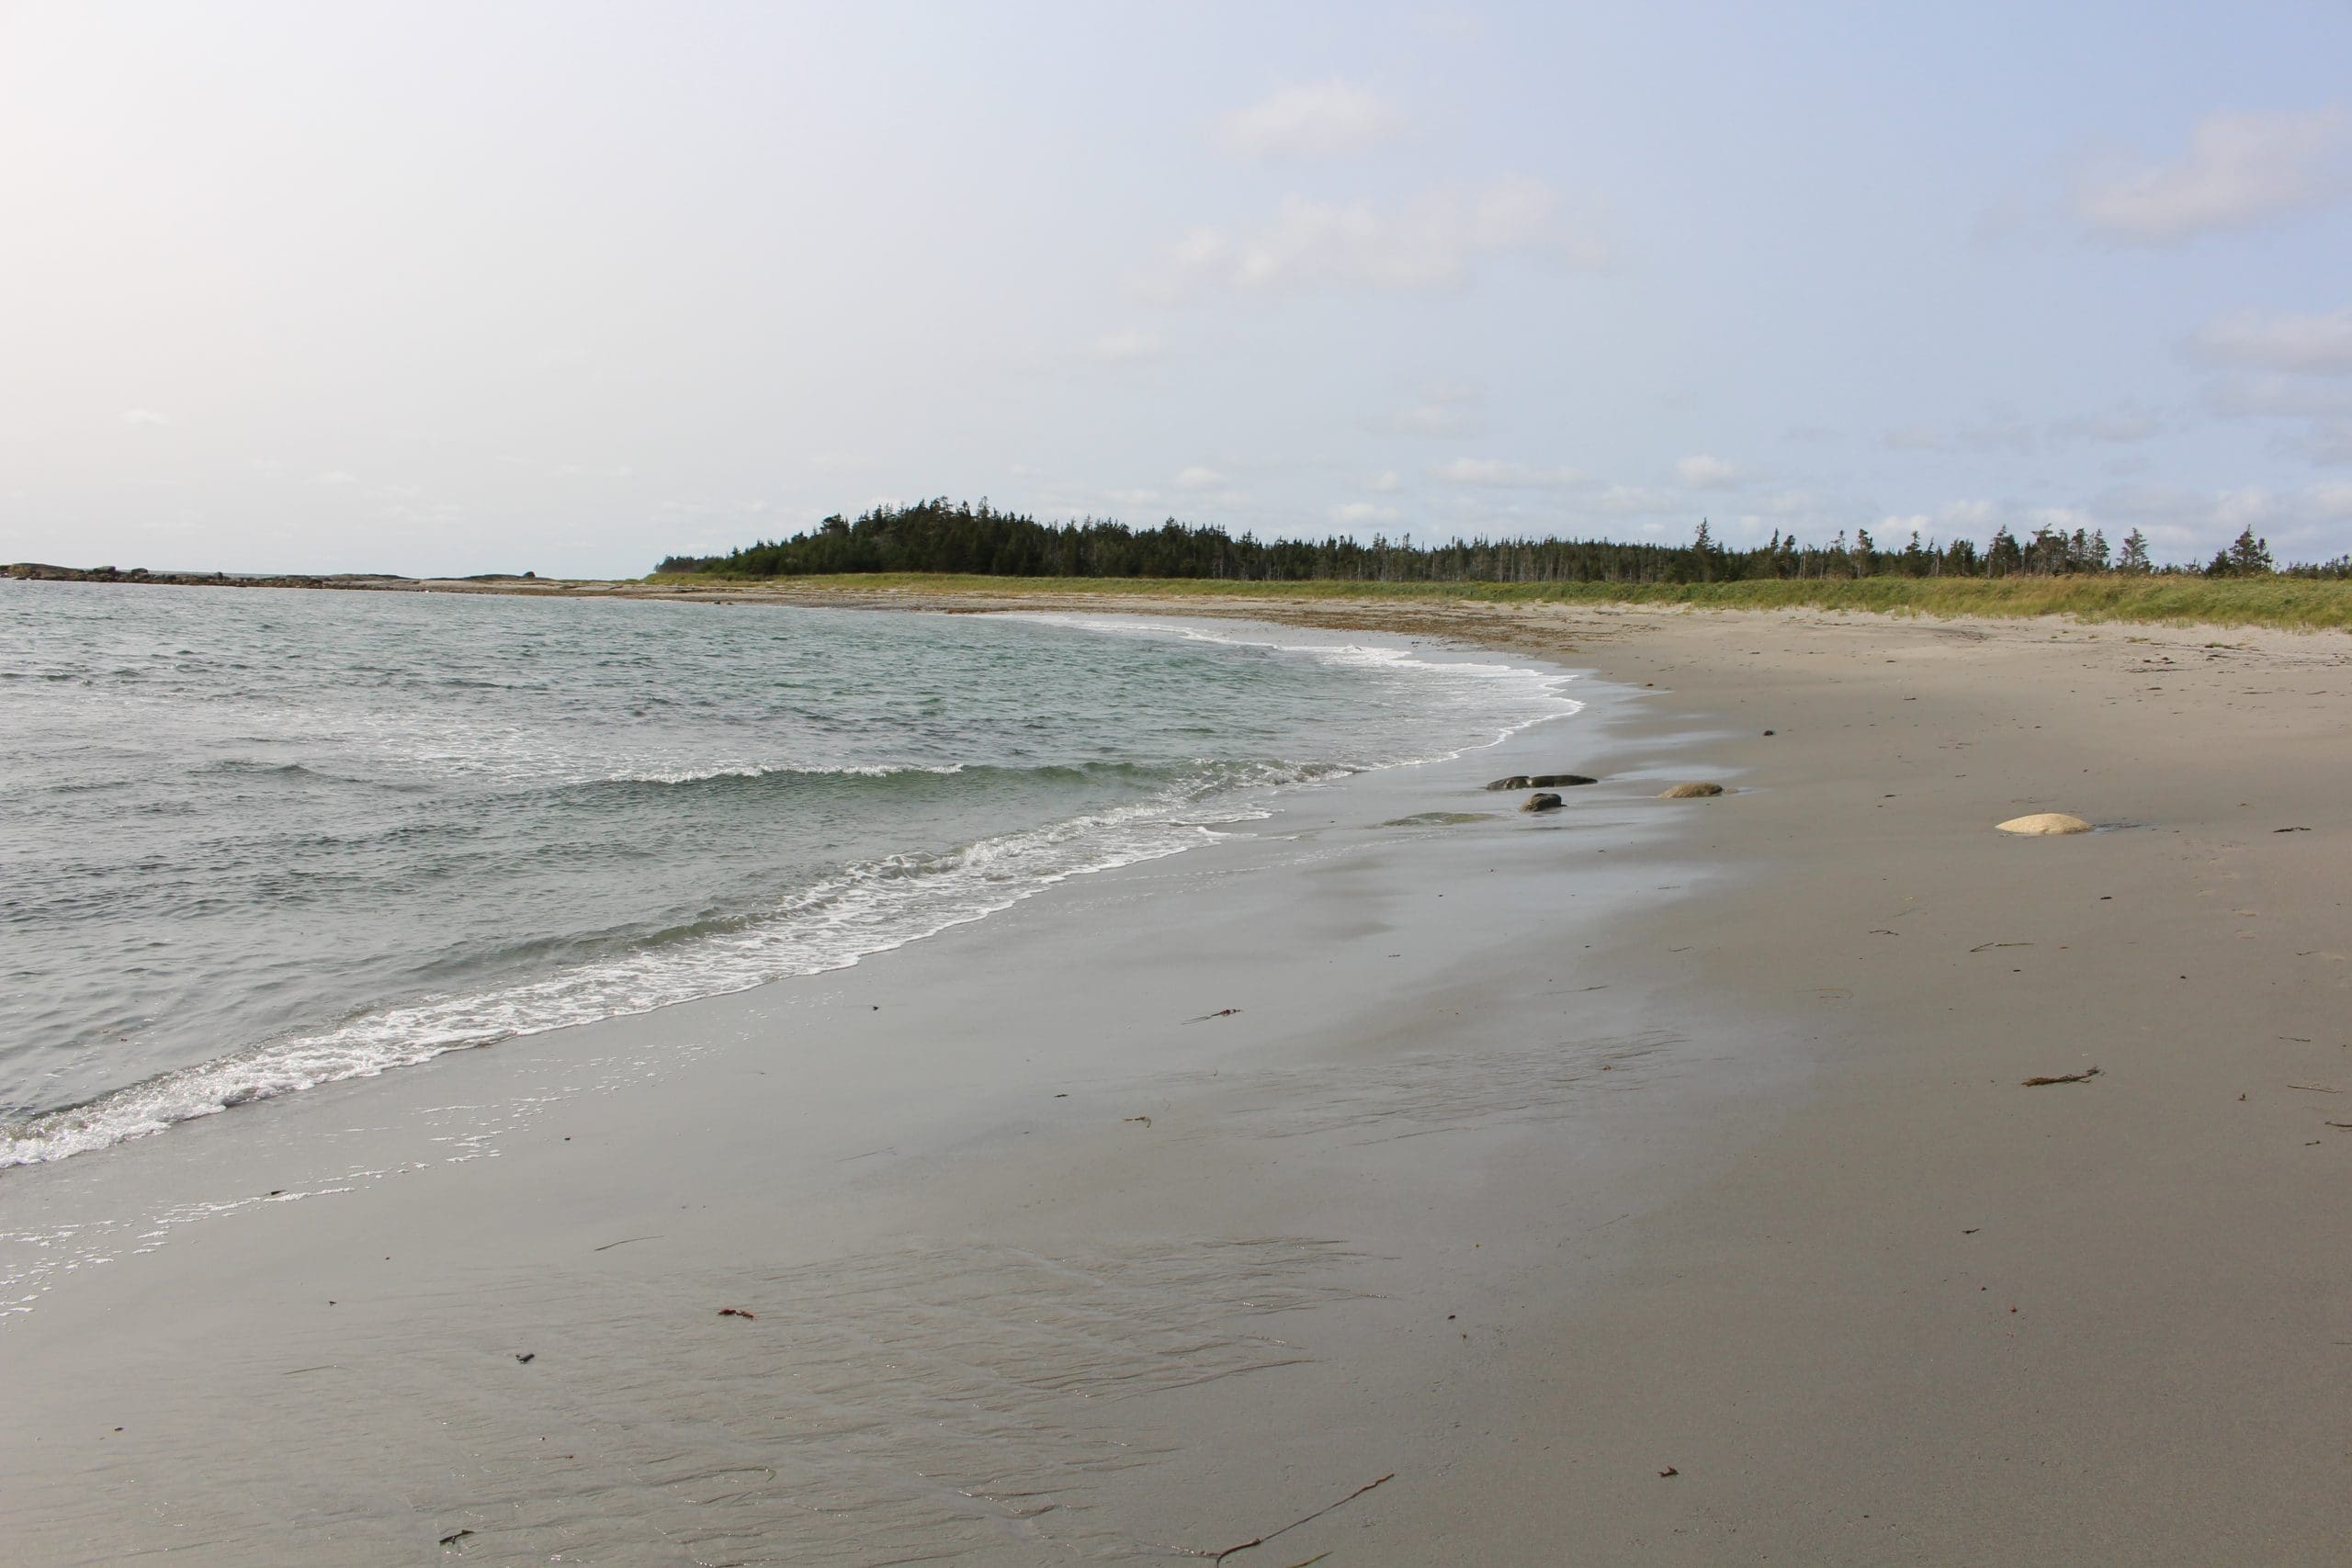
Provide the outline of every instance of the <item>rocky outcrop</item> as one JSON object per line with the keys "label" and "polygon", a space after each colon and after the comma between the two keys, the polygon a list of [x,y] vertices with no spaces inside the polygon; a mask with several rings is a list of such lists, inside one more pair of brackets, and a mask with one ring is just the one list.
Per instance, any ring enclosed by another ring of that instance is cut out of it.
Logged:
{"label": "rocky outcrop", "polygon": [[[33,562],[17,562],[0,569],[0,575],[19,581],[147,585],[382,590],[414,589],[417,581],[382,573],[355,573],[319,575],[279,574],[272,575],[157,571],[141,568],[123,570],[109,565],[80,570]],[[485,582],[530,581],[528,573],[520,578],[495,575],[462,580]]]}
{"label": "rocky outcrop", "polygon": [[1565,773],[1530,775],[1514,775],[1491,782],[1485,787],[1493,792],[1525,789],[1571,787],[1593,784],[1598,781],[1589,776]]}
{"label": "rocky outcrop", "polygon": [[1717,796],[1725,793],[1724,786],[1713,782],[1693,782],[1675,784],[1656,797],[1662,799],[1684,799]]}
{"label": "rocky outcrop", "polygon": [[1552,793],[1537,793],[1530,795],[1520,808],[1523,812],[1534,813],[1560,809],[1564,804],[1561,795]]}

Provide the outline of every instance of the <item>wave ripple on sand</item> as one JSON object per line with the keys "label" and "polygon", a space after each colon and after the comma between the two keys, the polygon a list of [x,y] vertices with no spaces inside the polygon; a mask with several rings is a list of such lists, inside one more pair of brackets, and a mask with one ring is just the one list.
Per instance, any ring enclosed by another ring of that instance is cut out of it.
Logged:
{"label": "wave ripple on sand", "polygon": [[[266,1363],[220,1369],[249,1405],[247,1418],[162,1465],[151,1450],[57,1494],[16,1499],[42,1537],[91,1536],[224,1562],[371,1563],[434,1560],[447,1535],[453,1562],[843,1564],[935,1560],[1075,1564],[1167,1553],[1121,1534],[1088,1506],[1100,1479],[1160,1456],[1148,1415],[1110,1417],[1108,1406],[1310,1359],[1269,1331],[1268,1318],[1360,1294],[1347,1279],[1355,1256],[1336,1243],[1297,1237],[1176,1238],[1039,1252],[982,1243],[920,1247],[789,1269],[677,1274],[651,1244],[571,1271],[486,1274],[368,1304],[328,1331],[276,1343]],[[150,1540],[126,1541],[119,1490],[141,1476]],[[345,1416],[363,1387],[372,1426],[355,1433]],[[486,1300],[512,1330],[485,1344]],[[184,1495],[155,1495],[157,1475],[172,1476]]]}

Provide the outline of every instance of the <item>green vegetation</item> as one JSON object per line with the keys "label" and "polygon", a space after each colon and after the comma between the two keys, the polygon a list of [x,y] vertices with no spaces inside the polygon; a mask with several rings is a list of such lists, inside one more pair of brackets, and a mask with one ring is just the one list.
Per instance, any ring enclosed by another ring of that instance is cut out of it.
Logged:
{"label": "green vegetation", "polygon": [[1103,519],[1059,525],[943,499],[826,521],[809,533],[713,557],[667,558],[653,581],[679,586],[787,578],[802,586],[842,590],[911,588],[931,593],[1049,592],[1480,602],[1625,603],[1760,609],[1792,606],[1940,615],[2075,615],[2078,618],[2352,629],[2352,558],[2274,570],[2267,545],[2249,530],[2202,570],[2155,569],[2136,528],[2114,555],[2100,534],[2041,529],[2024,541],[2001,528],[1983,549],[1965,538],[1942,546],[1914,535],[1899,548],[1883,548],[1863,529],[1822,547],[1776,534],[1769,544],[1740,550],[1721,546],[1702,521],[1690,544],[1677,546],[1565,539],[1458,540],[1426,547],[1383,538],[1265,541],[1173,522],[1142,531]]}
{"label": "green vegetation", "polygon": [[[2083,620],[2352,630],[2352,581],[2275,576],[2257,580],[2218,580],[2186,574],[2057,578],[1796,580],[1678,584],[1303,581],[1255,582],[1192,579],[1039,579],[961,574],[886,573],[793,579],[795,592],[1007,597],[1067,593],[1143,598],[1250,599],[1305,603],[1359,600],[1405,604],[1590,604],[1759,610],[1801,607],[1944,617],[2071,615]],[[672,588],[723,590],[731,583],[707,574],[656,574],[648,582]]]}

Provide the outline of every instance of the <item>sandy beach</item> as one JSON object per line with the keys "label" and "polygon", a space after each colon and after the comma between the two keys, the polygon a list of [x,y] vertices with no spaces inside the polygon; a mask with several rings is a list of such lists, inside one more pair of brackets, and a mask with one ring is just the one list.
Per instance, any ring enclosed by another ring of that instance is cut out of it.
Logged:
{"label": "sandy beach", "polygon": [[[1170,604],[1023,593],[1019,607],[1273,616],[1448,638],[1579,670],[1584,712],[1482,752],[1320,787],[1211,848],[1073,881],[1003,913],[833,974],[526,1039],[230,1112],[103,1154],[0,1176],[0,1259],[20,1310],[0,1321],[0,1543],[24,1563],[1021,1563],[1219,1559],[1242,1563],[2335,1563],[2352,1529],[2345,1411],[2352,1344],[2352,1030],[2350,639],[2245,630],[1483,606]],[[1541,817],[1482,785],[1498,774],[1572,770],[1600,778]],[[2041,810],[2077,813],[2099,831],[2042,840],[1993,827]],[[1728,786],[1716,799],[1654,798],[1696,779]]]}

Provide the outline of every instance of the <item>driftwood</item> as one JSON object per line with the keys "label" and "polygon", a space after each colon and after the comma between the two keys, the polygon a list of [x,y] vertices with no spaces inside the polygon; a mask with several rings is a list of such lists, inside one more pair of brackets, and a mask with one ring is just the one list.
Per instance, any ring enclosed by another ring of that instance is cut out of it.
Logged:
{"label": "driftwood", "polygon": [[[1177,1554],[1221,1562],[1227,1558],[1265,1544],[1280,1536],[1321,1517],[1395,1478],[1393,1472],[1367,1483],[1337,1501],[1276,1529],[1221,1550],[1207,1550],[1177,1546],[1166,1548]],[[1307,1559],[1310,1563],[1321,1559]],[[1295,1568],[1306,1568],[1304,1563]]]}
{"label": "driftwood", "polygon": [[2100,1075],[2101,1069],[2095,1066],[2082,1072],[2064,1075],[2030,1077],[2022,1081],[2023,1087],[2030,1087],[2083,1082]]}

